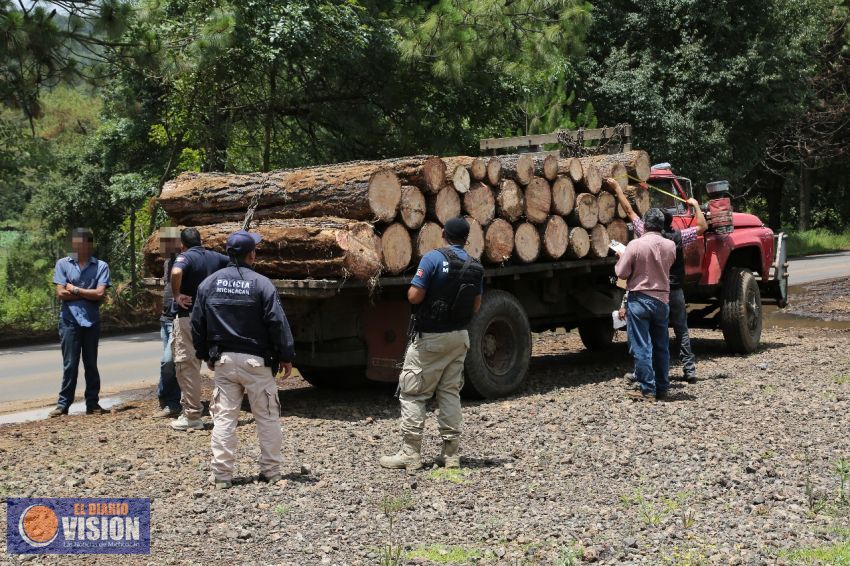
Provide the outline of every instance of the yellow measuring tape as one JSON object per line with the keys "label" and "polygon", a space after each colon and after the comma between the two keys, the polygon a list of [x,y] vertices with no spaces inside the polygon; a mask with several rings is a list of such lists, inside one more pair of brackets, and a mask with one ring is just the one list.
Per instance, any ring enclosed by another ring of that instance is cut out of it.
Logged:
{"label": "yellow measuring tape", "polygon": [[[638,183],[646,185],[647,187],[667,196],[668,196],[683,203],[688,204],[688,201],[674,194],[661,189],[634,177],[630,175],[626,175],[627,179],[630,179]],[[617,179],[622,178],[622,176],[618,176]]]}

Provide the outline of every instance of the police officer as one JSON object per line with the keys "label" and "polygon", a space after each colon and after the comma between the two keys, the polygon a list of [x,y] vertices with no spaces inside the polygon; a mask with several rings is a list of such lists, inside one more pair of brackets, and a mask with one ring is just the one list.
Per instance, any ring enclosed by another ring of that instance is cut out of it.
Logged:
{"label": "police officer", "polygon": [[401,416],[402,446],[397,454],[380,458],[380,465],[386,468],[411,470],[423,467],[420,455],[427,401],[436,394],[439,409],[438,422],[443,445],[438,463],[448,468],[460,467],[458,447],[462,423],[460,392],[463,385],[463,366],[470,343],[466,326],[480,307],[483,281],[483,269],[479,261],[470,257],[463,248],[469,233],[469,224],[464,218],[452,218],[444,225],[443,238],[450,246],[429,252],[422,258],[408,292],[408,299],[415,311],[412,340],[408,347],[399,381]]}
{"label": "police officer", "polygon": [[247,395],[255,421],[260,449],[260,480],[273,483],[280,480],[282,430],[279,421],[280,407],[275,376],[284,368],[284,379],[291,375],[294,344],[289,325],[280,303],[276,289],[269,279],[252,270],[256,257],[255,245],[262,240],[259,235],[240,230],[228,236],[226,247],[231,260],[229,266],[211,275],[199,287],[191,319],[192,337],[197,358],[206,360],[208,367],[215,371],[215,385],[211,408],[214,426],[211,438],[212,458],[212,479],[218,489],[230,488],[235,467],[238,442],[236,430],[243,395]]}
{"label": "police officer", "polygon": [[169,424],[175,430],[184,431],[190,428],[200,430],[205,427],[201,418],[203,409],[201,401],[203,381],[200,371],[200,361],[195,358],[191,337],[190,319],[195,296],[200,283],[211,274],[227,266],[230,258],[222,254],[202,248],[200,232],[196,228],[190,227],[182,230],[180,236],[182,250],[173,263],[171,270],[171,285],[176,316],[173,324],[172,341],[172,349],[177,379],[181,392],[182,415]]}

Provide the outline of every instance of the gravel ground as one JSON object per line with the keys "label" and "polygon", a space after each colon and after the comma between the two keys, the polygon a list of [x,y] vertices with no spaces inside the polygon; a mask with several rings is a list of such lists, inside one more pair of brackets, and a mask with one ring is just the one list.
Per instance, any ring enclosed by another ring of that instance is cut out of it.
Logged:
{"label": "gravel ground", "polygon": [[[378,564],[389,542],[405,550],[403,563],[572,564],[582,560],[608,564],[791,564],[803,559],[800,549],[825,548],[850,540],[850,505],[840,503],[836,462],[850,455],[850,332],[842,330],[766,329],[761,350],[748,358],[726,354],[720,333],[694,330],[701,382],[674,387],[669,402],[650,404],[627,401],[621,376],[630,366],[622,341],[606,354],[585,353],[576,336],[550,333],[536,336],[529,386],[520,394],[502,401],[465,403],[464,471],[453,475],[429,467],[439,450],[433,414],[429,414],[425,455],[429,468],[412,474],[380,469],[377,458],[396,449],[398,405],[387,390],[340,392],[315,390],[299,380],[290,381],[282,394],[286,480],[275,486],[254,483],[256,450],[255,427],[249,413],[242,413],[239,474],[245,479],[231,490],[215,492],[207,485],[210,432],[176,433],[148,417],[156,405],[152,399],[102,417],[72,417],[0,428],[0,496],[131,496],[152,498],[152,556],[123,558],[122,563],[209,564]],[[38,563],[71,563],[74,557],[36,557]],[[113,556],[87,558],[92,563],[115,563]],[[2,541],[0,562],[14,562]]]}
{"label": "gravel ground", "polygon": [[845,277],[806,284],[792,294],[787,310],[788,314],[817,318],[835,321],[850,321],[850,278]]}

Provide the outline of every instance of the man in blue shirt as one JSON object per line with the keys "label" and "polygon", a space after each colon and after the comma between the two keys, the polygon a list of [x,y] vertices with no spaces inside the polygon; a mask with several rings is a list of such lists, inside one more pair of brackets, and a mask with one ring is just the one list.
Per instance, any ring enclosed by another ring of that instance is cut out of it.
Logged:
{"label": "man in blue shirt", "polygon": [[80,359],[82,357],[85,373],[86,386],[85,391],[86,414],[101,414],[107,412],[99,406],[100,377],[97,367],[97,356],[100,331],[100,305],[104,298],[106,289],[110,284],[110,273],[108,264],[93,257],[93,234],[89,229],[77,228],[72,231],[72,254],[57,261],[53,281],[56,286],[56,296],[62,303],[59,318],[59,329],[63,358],[63,379],[56,408],[49,413],[50,417],[66,415],[74,399]]}
{"label": "man in blue shirt", "polygon": [[408,292],[408,301],[415,307],[414,334],[408,347],[399,381],[399,396],[401,407],[402,446],[398,453],[380,458],[380,465],[386,468],[412,470],[422,468],[421,445],[428,400],[435,395],[439,406],[438,423],[443,446],[437,462],[448,468],[460,467],[458,448],[462,422],[460,391],[463,386],[463,371],[465,359],[470,343],[466,327],[480,307],[483,287],[483,269],[478,260],[471,258],[463,248],[469,235],[469,224],[464,218],[453,218],[446,222],[442,236],[450,246],[429,252],[421,260]]}

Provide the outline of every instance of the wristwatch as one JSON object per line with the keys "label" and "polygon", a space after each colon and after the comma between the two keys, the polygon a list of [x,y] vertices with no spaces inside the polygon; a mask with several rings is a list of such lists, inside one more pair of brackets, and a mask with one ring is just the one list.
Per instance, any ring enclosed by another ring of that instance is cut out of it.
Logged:
{"label": "wristwatch", "polygon": [[80,288],[76,286],[73,286],[71,291],[73,295],[79,295],[80,292]]}

